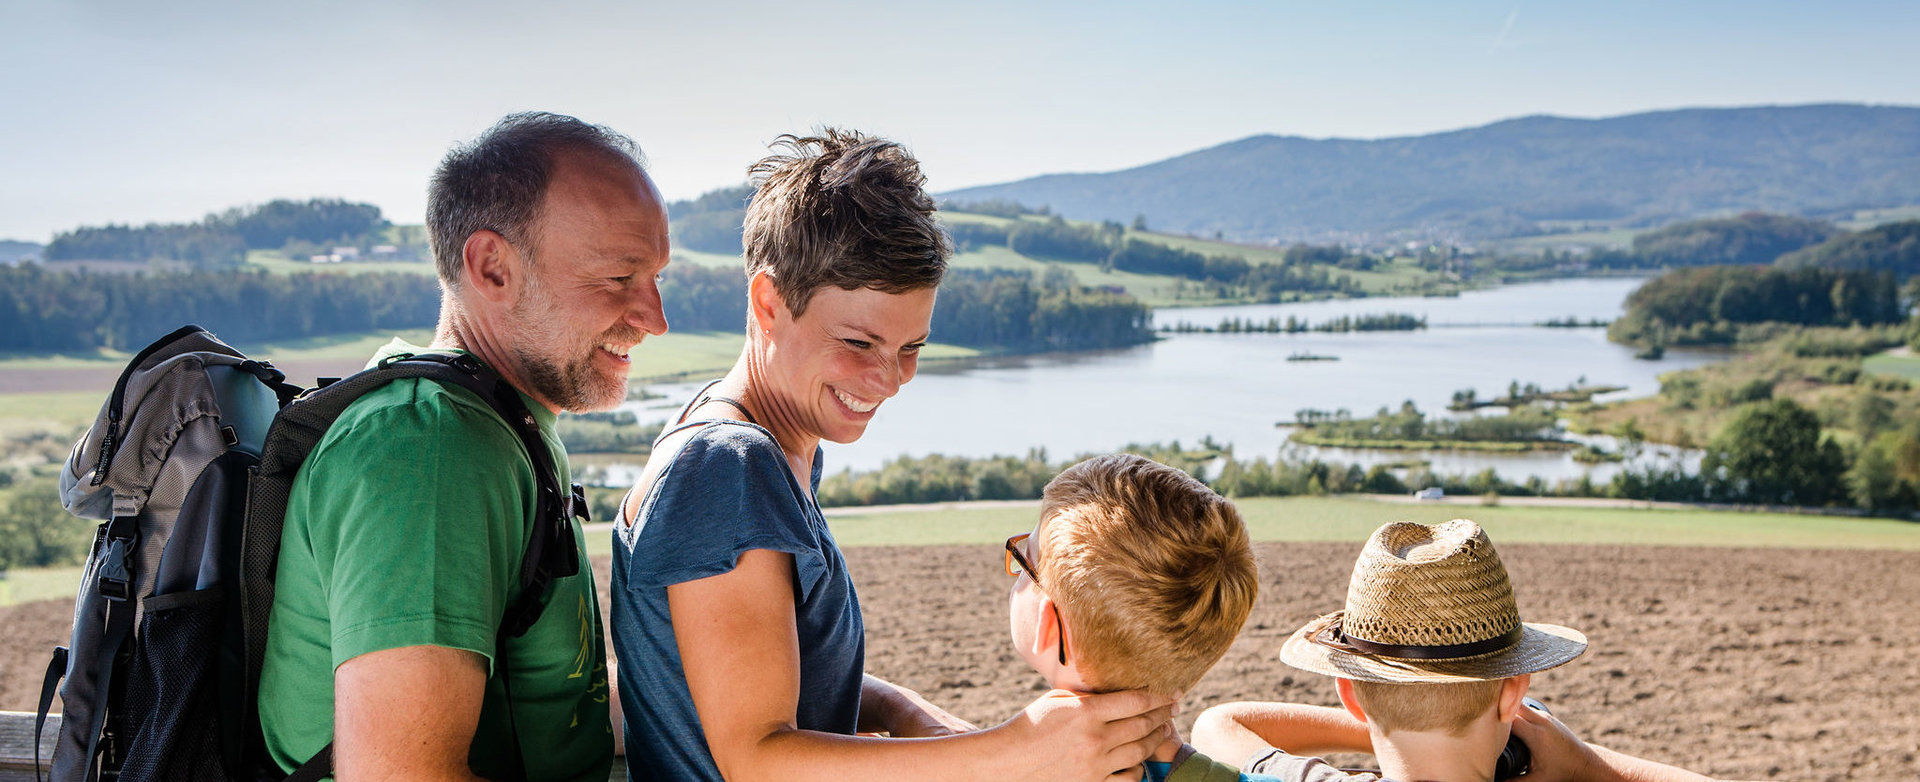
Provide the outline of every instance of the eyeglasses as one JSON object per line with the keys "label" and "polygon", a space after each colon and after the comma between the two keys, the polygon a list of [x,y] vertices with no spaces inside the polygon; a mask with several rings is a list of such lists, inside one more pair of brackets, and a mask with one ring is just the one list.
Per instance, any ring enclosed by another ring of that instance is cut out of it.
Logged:
{"label": "eyeglasses", "polygon": [[[1038,571],[1028,559],[1022,549],[1030,538],[1032,533],[1022,533],[1011,537],[1006,541],[1003,566],[1008,576],[1017,577],[1023,573],[1028,574],[1037,588],[1045,588],[1040,584]],[[1059,661],[1061,665],[1066,665],[1066,633],[1065,624],[1058,611],[1058,605],[1056,600],[1052,605],[1061,634],[1061,641],[1059,647]]]}

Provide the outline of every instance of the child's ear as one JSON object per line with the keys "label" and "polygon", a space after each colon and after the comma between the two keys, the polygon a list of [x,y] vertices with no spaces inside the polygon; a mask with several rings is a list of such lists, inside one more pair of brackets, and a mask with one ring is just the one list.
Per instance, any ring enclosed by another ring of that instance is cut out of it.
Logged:
{"label": "child's ear", "polygon": [[1040,656],[1036,659],[1056,658],[1059,656],[1056,646],[1063,642],[1063,628],[1060,619],[1060,613],[1051,598],[1042,593],[1038,602],[1036,619],[1039,623],[1035,635],[1035,653]]}
{"label": "child's ear", "polygon": [[1522,702],[1530,683],[1530,674],[1523,674],[1502,681],[1501,691],[1498,700],[1498,716],[1501,722],[1509,724],[1517,717],[1519,708],[1523,708]]}
{"label": "child's ear", "polygon": [[1336,688],[1342,705],[1351,716],[1363,723],[1367,723],[1368,719],[1355,694],[1352,680],[1339,677],[1336,681]]}

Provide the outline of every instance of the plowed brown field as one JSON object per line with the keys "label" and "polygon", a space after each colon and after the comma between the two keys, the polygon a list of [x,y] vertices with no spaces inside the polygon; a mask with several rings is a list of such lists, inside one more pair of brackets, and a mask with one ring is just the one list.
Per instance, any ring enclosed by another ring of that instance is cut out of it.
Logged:
{"label": "plowed brown field", "polygon": [[[1533,692],[1581,735],[1597,743],[1723,777],[1813,780],[1920,778],[1920,608],[1920,553],[1590,546],[1509,545],[1501,547],[1528,619],[1566,624],[1586,631],[1593,645],[1586,656],[1560,669],[1535,675]],[[1043,688],[1006,642],[1005,589],[997,546],[848,549],[867,621],[869,670],[919,691],[963,717],[987,725],[1010,716]],[[1240,641],[1183,703],[1182,728],[1205,706],[1230,700],[1269,699],[1334,704],[1331,682],[1287,668],[1277,660],[1278,645],[1291,630],[1317,613],[1339,607],[1357,543],[1353,544],[1258,544],[1264,578],[1260,602]],[[46,602],[0,609],[0,709],[31,710],[48,650],[66,636],[72,605]],[[597,562],[604,597],[607,562]]]}

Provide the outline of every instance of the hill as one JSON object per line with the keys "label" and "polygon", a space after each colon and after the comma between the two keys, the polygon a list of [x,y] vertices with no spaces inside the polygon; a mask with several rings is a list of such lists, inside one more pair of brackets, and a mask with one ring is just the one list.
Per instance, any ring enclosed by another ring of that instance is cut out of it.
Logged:
{"label": "hill", "polygon": [[0,264],[14,263],[21,260],[39,258],[44,248],[38,243],[14,240],[0,240]]}
{"label": "hill", "polygon": [[1673,110],[1599,119],[1531,116],[1453,132],[1375,140],[1256,136],[1116,173],[1051,175],[941,194],[950,201],[1010,201],[1040,206],[1074,219],[1126,221],[1143,214],[1159,230],[1259,240],[1322,240],[1438,234],[1476,239],[1537,233],[1569,222],[1646,226],[1686,217],[1753,210],[1804,214],[1920,203],[1920,107],[1829,105]]}
{"label": "hill", "polygon": [[1737,265],[1769,264],[1784,254],[1826,241],[1845,232],[1828,222],[1790,216],[1751,212],[1734,217],[1681,222],[1636,236],[1632,242],[1633,253],[1654,266]]}
{"label": "hill", "polygon": [[1814,267],[1836,269],[1888,271],[1903,279],[1920,273],[1920,220],[1907,220],[1883,225],[1856,233],[1845,235],[1784,255],[1776,263],[1783,268]]}

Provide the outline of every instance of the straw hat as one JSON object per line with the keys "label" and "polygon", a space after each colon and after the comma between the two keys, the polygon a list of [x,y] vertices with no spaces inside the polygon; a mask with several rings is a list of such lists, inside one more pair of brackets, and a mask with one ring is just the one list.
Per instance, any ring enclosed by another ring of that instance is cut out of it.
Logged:
{"label": "straw hat", "polygon": [[1521,622],[1507,572],[1484,531],[1472,521],[1459,519],[1435,526],[1400,521],[1382,526],[1371,536],[1354,567],[1344,611],[1320,617],[1293,634],[1282,647],[1281,660],[1294,667],[1339,678],[1390,683],[1438,683],[1502,679],[1557,667],[1584,653],[1587,639],[1579,631],[1555,625]]}

